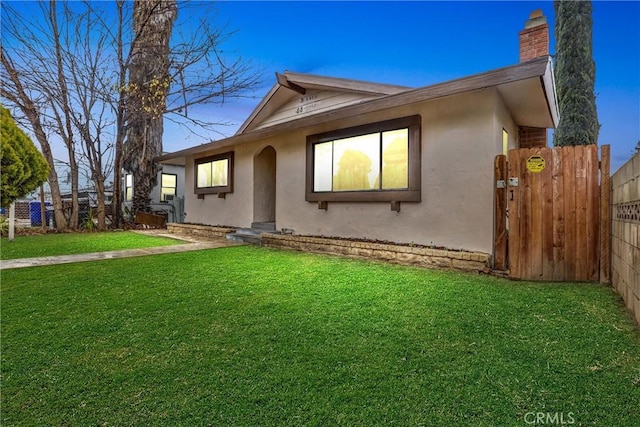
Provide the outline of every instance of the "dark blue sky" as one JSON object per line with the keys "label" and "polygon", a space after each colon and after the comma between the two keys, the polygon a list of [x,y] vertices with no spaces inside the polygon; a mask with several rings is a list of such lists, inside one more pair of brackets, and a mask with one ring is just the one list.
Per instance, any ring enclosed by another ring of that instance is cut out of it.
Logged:
{"label": "dark blue sky", "polygon": [[[518,32],[523,29],[531,11],[541,8],[550,25],[550,51],[555,54],[553,3],[549,1],[473,2],[433,2],[429,1],[397,2],[367,1],[349,2],[331,1],[315,2],[297,1],[263,2],[227,1],[207,5],[217,8],[219,22],[228,24],[228,29],[237,31],[224,45],[228,56],[238,55],[251,60],[265,71],[265,85],[254,93],[260,99],[275,82],[274,72],[286,70],[418,87],[518,63]],[[593,6],[593,46],[596,65],[596,90],[599,119],[602,124],[599,143],[612,145],[612,170],[617,169],[631,154],[640,136],[640,2],[594,1]],[[260,100],[256,99],[225,103],[221,116],[239,125]],[[170,150],[182,148],[167,142],[165,149]],[[223,131],[230,135],[235,126]]]}
{"label": "dark blue sky", "polygon": [[[553,2],[549,1],[418,1],[400,2],[378,1],[281,1],[277,2],[221,1],[193,1],[190,7],[179,10],[178,20],[186,23],[190,32],[199,18],[215,17],[214,27],[226,26],[231,36],[222,46],[228,58],[241,56],[263,71],[264,84],[253,92],[251,99],[226,100],[224,104],[191,109],[191,113],[233,123],[217,132],[198,136],[190,134],[166,121],[164,149],[174,151],[233,134],[275,82],[274,73],[286,70],[384,83],[419,87],[515,64],[519,61],[518,33],[533,10],[542,9],[550,26],[550,52],[555,53]],[[640,136],[640,1],[593,1],[593,52],[596,65],[596,99],[601,126],[599,143],[612,146],[612,172],[622,165],[631,155]],[[38,16],[36,4],[29,2],[11,2],[13,6],[24,11],[25,16]]]}

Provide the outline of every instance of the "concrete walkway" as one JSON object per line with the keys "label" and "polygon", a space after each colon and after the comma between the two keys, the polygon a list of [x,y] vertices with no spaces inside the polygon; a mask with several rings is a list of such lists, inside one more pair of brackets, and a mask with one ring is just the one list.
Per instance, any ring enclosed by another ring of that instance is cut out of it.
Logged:
{"label": "concrete walkway", "polygon": [[25,258],[0,261],[0,270],[72,263],[131,257],[135,257],[162,254],[175,253],[242,245],[246,243],[225,240],[227,239],[205,240],[195,240],[189,237],[170,234],[166,233],[166,230],[140,230],[136,232],[143,234],[166,237],[186,242],[184,243],[175,245],[134,249],[100,252],[71,255]]}

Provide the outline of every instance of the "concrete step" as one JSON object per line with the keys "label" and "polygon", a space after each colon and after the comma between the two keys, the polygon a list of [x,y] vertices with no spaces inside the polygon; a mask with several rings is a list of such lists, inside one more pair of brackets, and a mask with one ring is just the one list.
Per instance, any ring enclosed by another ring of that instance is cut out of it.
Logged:
{"label": "concrete step", "polygon": [[237,241],[244,242],[260,246],[261,242],[261,236],[262,230],[257,230],[245,228],[243,229],[241,228],[232,233],[227,234],[226,237],[227,240]]}
{"label": "concrete step", "polygon": [[255,222],[251,224],[251,229],[255,230],[259,230],[271,232],[272,231],[276,231],[276,223],[274,222]]}
{"label": "concrete step", "polygon": [[261,244],[261,235],[263,232],[276,233],[275,222],[258,222],[256,223],[252,223],[252,228],[239,228],[234,232],[226,235],[227,240],[239,241],[254,244],[260,246]]}

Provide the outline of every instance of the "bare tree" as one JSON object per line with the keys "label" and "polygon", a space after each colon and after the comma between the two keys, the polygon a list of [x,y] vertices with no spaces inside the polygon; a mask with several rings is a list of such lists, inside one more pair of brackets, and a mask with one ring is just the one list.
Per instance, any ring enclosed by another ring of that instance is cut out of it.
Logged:
{"label": "bare tree", "polygon": [[[3,37],[0,76],[3,102],[14,110],[16,120],[30,128],[51,166],[49,180],[58,227],[77,227],[78,168],[85,164],[90,170],[91,178],[98,193],[104,192],[106,180],[113,175],[114,187],[113,223],[120,227],[122,191],[121,168],[126,165],[130,171],[143,171],[134,184],[143,202],[147,200],[157,175],[156,167],[151,160],[162,151],[162,128],[152,126],[166,119],[180,124],[193,133],[217,131],[220,124],[213,119],[202,119],[191,114],[193,106],[221,103],[228,98],[241,97],[259,83],[259,72],[241,58],[228,61],[221,47],[230,34],[211,17],[212,3],[163,1],[156,0],[132,3],[122,0],[111,3],[87,2],[49,2],[12,4],[3,2]],[[65,218],[53,153],[58,143],[64,147],[72,170],[71,183],[75,202],[69,220]],[[174,30],[161,37],[152,33],[169,27],[170,22]],[[186,11],[184,20],[174,22],[177,10]],[[143,153],[147,163],[138,163],[133,152]],[[102,205],[97,207],[100,227],[104,210]],[[143,6],[134,20],[134,10],[139,3]],[[147,55],[139,48],[153,44]],[[167,13],[162,19],[158,20],[157,12]],[[105,198],[99,193],[98,204]],[[154,136],[145,141],[142,136]]]}
{"label": "bare tree", "polygon": [[[222,106],[227,99],[247,97],[247,93],[261,83],[260,78],[261,72],[250,62],[239,56],[229,57],[223,46],[235,33],[229,30],[226,24],[216,22],[215,17],[202,12],[208,9],[210,4],[199,2],[193,3],[181,2],[178,7],[185,19],[175,23],[173,40],[169,52],[171,85],[167,97],[167,106],[164,117],[176,123],[187,126],[189,130],[199,129],[219,132],[219,127],[226,124],[210,120],[203,120],[190,114],[191,107],[214,104]],[[188,11],[194,14],[184,13]]]}
{"label": "bare tree", "polygon": [[[134,211],[147,210],[151,190],[157,181],[157,168],[150,159],[162,153],[162,118],[184,126],[189,131],[194,133],[202,130],[218,132],[219,123],[210,119],[202,120],[198,116],[190,114],[191,107],[212,104],[223,104],[227,98],[240,98],[260,83],[260,74],[251,63],[239,57],[228,60],[221,47],[233,33],[228,31],[225,25],[214,25],[215,19],[202,10],[210,10],[211,3],[195,2],[181,2],[178,7],[187,19],[174,23],[171,43],[166,47],[160,34],[168,28],[168,18],[173,12],[172,2],[158,0],[154,1],[136,1],[134,5],[139,5],[134,23],[136,29],[133,54],[129,70],[127,113],[128,132],[125,147],[125,167],[134,173]],[[143,54],[137,50],[136,43],[148,52]],[[148,156],[147,160],[140,160],[141,152]],[[143,137],[143,131],[151,133]],[[154,29],[157,24],[163,28]],[[190,10],[195,14],[184,13]],[[152,34],[146,35],[147,29]]]}
{"label": "bare tree", "polygon": [[[80,12],[71,10],[68,3],[39,3],[43,26],[34,28],[12,9],[10,13],[10,35],[17,43],[10,44],[10,48],[2,48],[4,72],[10,77],[11,84],[3,85],[3,96],[12,101],[28,119],[36,134],[39,126],[47,130],[44,138],[39,140],[44,152],[51,151],[51,135],[62,140],[67,150],[71,189],[71,208],[66,218],[62,218],[63,209],[57,177],[50,184],[58,228],[78,228],[80,207],[78,199],[80,176],[80,166],[84,164],[89,173],[97,194],[97,220],[99,229],[106,228],[105,181],[113,166],[113,155],[112,144],[104,139],[112,140],[109,132],[113,125],[113,119],[103,95],[114,90],[108,77],[109,67],[103,67],[109,60],[110,40],[103,30],[104,23],[90,7],[86,7]],[[10,55],[9,50],[20,58],[18,67]],[[55,176],[54,160],[52,155],[48,160]],[[34,110],[28,113],[23,106],[34,104]]]}
{"label": "bare tree", "polygon": [[112,220],[115,227],[121,227],[123,223],[122,212],[122,179],[123,157],[123,147],[126,136],[126,121],[125,117],[126,93],[123,89],[126,85],[128,61],[125,57],[125,42],[125,23],[126,19],[125,4],[125,0],[119,0],[115,1],[117,21],[115,34],[113,37],[116,53],[117,88],[119,89],[116,95],[111,98],[112,100],[110,104],[115,118],[115,137],[114,146],[115,150],[113,174],[114,175],[113,186],[112,213]]}
{"label": "bare tree", "polygon": [[82,160],[86,161],[96,192],[96,211],[98,230],[106,228],[105,186],[107,177],[113,170],[113,147],[111,131],[114,125],[108,101],[103,95],[114,89],[110,74],[111,70],[102,66],[110,61],[110,41],[102,26],[103,22],[91,7],[87,7],[81,14],[76,15],[74,33],[74,44],[69,47],[68,53],[75,59],[69,62],[68,67],[69,73],[68,78],[73,88],[73,103],[76,111],[71,115],[73,125],[78,131],[82,149]]}
{"label": "bare tree", "polygon": [[[49,8],[42,2],[39,7],[43,17],[37,26],[27,22],[8,5],[2,5],[5,16],[3,31],[16,42],[6,49],[4,39],[1,49],[1,74],[2,82],[0,93],[10,106],[22,113],[22,117],[30,126],[49,164],[50,170],[49,181],[54,207],[54,213],[58,229],[77,228],[79,206],[77,197],[78,181],[78,171],[73,130],[71,124],[71,110],[69,104],[69,92],[66,85],[62,41],[58,26],[57,11],[55,5],[52,1]],[[54,162],[51,140],[52,134],[61,139],[66,149],[71,172],[72,200],[71,216],[66,217]]]}

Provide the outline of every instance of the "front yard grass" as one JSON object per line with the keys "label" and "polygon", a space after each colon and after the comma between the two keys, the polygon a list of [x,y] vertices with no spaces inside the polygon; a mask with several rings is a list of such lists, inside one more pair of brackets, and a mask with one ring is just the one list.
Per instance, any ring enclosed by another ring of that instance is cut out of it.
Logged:
{"label": "front yard grass", "polygon": [[1,238],[0,243],[0,259],[4,260],[48,256],[67,255],[128,249],[134,249],[177,244],[182,243],[177,240],[165,237],[145,235],[128,231],[118,232],[46,234],[38,235],[16,236],[13,242],[9,242],[7,238]]}
{"label": "front yard grass", "polygon": [[594,284],[551,284],[512,282],[491,277],[429,270],[242,246],[215,250],[1,271],[2,396],[1,425],[79,425],[370,426],[528,426],[535,412],[578,425],[640,426],[640,334],[612,289]]}

